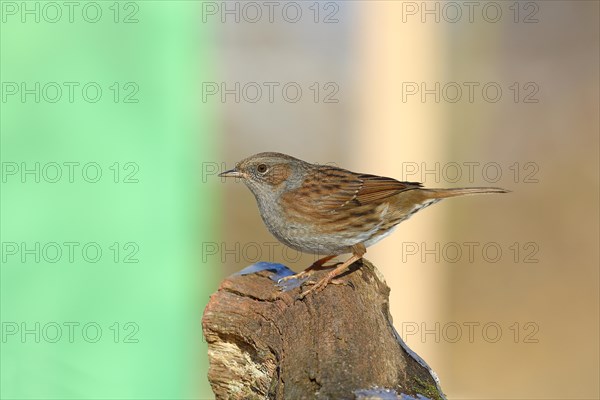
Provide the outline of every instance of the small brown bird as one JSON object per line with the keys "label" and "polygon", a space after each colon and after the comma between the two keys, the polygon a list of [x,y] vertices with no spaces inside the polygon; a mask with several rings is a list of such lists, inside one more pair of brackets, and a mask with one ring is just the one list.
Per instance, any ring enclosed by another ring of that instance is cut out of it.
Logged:
{"label": "small brown bird", "polygon": [[333,270],[301,296],[322,290],[333,279],[365,254],[367,248],[389,235],[398,224],[424,208],[445,198],[474,194],[508,192],[502,188],[483,187],[444,189],[426,189],[418,182],[401,182],[391,178],[353,172],[333,166],[312,164],[281,153],[266,152],[251,156],[237,163],[234,169],[222,173],[218,176],[241,178],[256,198],[262,219],[272,234],[281,242],[298,251],[325,256],[300,273],[283,279],[301,278],[310,275],[314,270],[324,268],[326,262],[341,254],[352,253],[351,257]]}

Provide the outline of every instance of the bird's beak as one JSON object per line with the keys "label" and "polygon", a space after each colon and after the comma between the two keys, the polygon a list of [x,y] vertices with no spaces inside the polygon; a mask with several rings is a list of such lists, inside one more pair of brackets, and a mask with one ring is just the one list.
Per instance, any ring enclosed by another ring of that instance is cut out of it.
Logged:
{"label": "bird's beak", "polygon": [[243,176],[243,174],[235,169],[231,169],[231,170],[226,171],[219,174],[218,176],[221,177],[225,177],[242,178]]}

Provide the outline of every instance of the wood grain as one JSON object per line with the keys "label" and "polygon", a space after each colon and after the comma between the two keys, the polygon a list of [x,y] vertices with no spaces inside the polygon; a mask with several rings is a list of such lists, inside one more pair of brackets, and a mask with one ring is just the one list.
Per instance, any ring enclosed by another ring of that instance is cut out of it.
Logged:
{"label": "wood grain", "polygon": [[208,354],[210,365],[208,377],[217,399],[409,399],[418,395],[433,399],[444,399],[433,373],[422,360],[407,348],[394,329],[389,311],[389,289],[382,277],[372,264],[365,260],[353,264],[350,270],[339,278],[343,284],[329,286],[320,293],[298,300],[299,286],[282,292],[276,285],[277,278],[293,273],[281,264],[263,263],[258,272],[248,273],[252,270],[232,275],[223,281],[218,291],[212,295],[203,315],[203,332],[209,347]]}

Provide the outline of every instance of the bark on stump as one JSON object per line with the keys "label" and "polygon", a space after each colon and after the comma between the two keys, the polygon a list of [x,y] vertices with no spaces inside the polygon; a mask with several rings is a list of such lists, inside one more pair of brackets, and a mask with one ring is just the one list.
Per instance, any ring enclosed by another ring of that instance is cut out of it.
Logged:
{"label": "bark on stump", "polygon": [[[330,284],[323,291],[299,300],[300,282],[292,280],[283,292],[276,284],[278,279],[293,273],[282,264],[257,263],[225,279],[216,293],[211,296],[202,320],[204,335],[208,343],[209,369],[208,377],[217,399],[406,399],[417,398],[444,399],[437,378],[425,362],[407,347],[394,329],[389,311],[389,288],[381,275],[369,261],[356,262],[341,278],[344,284],[338,285]],[[313,279],[319,279],[322,275],[318,272]]]}

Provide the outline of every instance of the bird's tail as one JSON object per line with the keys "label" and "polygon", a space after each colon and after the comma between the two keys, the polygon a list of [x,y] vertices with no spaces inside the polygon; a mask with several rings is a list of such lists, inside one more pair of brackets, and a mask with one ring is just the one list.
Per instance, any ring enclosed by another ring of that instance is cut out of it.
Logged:
{"label": "bird's tail", "polygon": [[427,193],[427,197],[435,199],[441,199],[459,196],[477,194],[507,193],[511,191],[505,189],[494,187],[471,187],[467,188],[462,188],[440,189],[423,189]]}

